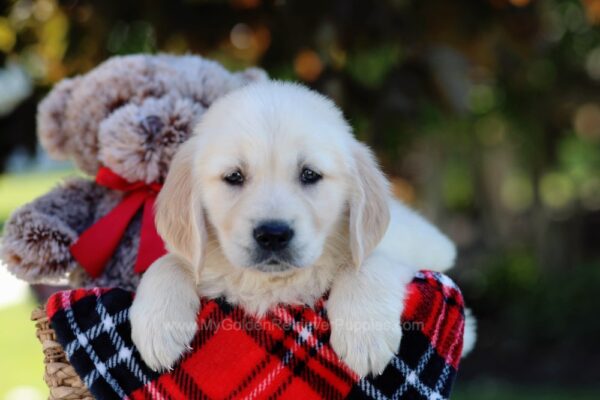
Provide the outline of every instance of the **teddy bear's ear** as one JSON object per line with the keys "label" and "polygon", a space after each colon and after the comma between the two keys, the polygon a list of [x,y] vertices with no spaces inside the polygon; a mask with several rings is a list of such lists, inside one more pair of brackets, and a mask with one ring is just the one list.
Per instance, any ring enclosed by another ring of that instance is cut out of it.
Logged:
{"label": "teddy bear's ear", "polygon": [[236,73],[236,77],[240,78],[244,85],[248,83],[264,81],[268,80],[268,75],[263,69],[252,67]]}
{"label": "teddy bear's ear", "polygon": [[38,106],[37,123],[37,129],[38,137],[44,149],[53,157],[57,159],[65,159],[68,157],[69,137],[69,133],[66,128],[65,118],[69,100],[73,91],[80,81],[79,77],[66,79],[57,84]]}

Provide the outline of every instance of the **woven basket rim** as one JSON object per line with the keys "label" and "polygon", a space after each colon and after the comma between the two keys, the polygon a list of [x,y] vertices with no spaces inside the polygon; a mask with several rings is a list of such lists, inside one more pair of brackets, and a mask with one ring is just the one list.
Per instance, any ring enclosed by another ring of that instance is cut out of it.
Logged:
{"label": "woven basket rim", "polygon": [[31,320],[35,322],[36,336],[42,345],[45,369],[44,374],[44,379],[49,389],[48,400],[93,400],[92,395],[68,360],[66,353],[60,344],[56,339],[56,333],[52,328],[44,306],[40,306],[32,311],[31,316]]}

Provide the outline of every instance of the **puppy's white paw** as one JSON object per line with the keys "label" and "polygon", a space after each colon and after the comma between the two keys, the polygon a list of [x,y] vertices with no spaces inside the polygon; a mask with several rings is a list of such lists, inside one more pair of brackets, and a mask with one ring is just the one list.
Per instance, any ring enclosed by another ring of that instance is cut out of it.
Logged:
{"label": "puppy's white paw", "polygon": [[399,349],[402,333],[400,320],[403,308],[407,282],[411,280],[414,273],[412,269],[402,266],[383,255],[374,253],[366,260],[358,271],[346,270],[337,277],[333,284],[327,304],[327,311],[331,326],[331,335],[330,342],[337,355],[361,377],[371,373],[376,376],[382,372]]}
{"label": "puppy's white paw", "polygon": [[189,348],[197,329],[196,317],[200,307],[200,300],[189,272],[175,263],[176,259],[167,255],[159,259],[150,267],[141,280],[129,314],[132,340],[139,351],[143,360],[152,369],[158,371],[170,369]]}
{"label": "puppy's white paw", "polygon": [[195,320],[197,309],[189,307],[182,307],[169,315],[176,315],[176,319],[153,313],[147,306],[136,306],[135,301],[130,311],[131,333],[133,342],[139,351],[144,362],[152,369],[156,371],[161,371],[169,369],[190,349],[190,344],[194,337],[197,328]]}
{"label": "puppy's white paw", "polygon": [[[371,373],[375,376],[383,372],[395,354],[399,347],[402,335],[399,317],[390,320],[384,316],[380,320],[376,318],[369,321],[360,321],[355,320],[332,322],[332,329],[330,343],[336,353],[347,365],[361,377]],[[358,318],[355,314],[352,318]]]}

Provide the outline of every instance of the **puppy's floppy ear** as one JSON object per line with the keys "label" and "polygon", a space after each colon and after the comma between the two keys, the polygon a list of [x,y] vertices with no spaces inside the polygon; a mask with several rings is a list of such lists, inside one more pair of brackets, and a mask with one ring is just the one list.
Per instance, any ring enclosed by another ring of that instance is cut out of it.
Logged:
{"label": "puppy's floppy ear", "polygon": [[353,262],[357,268],[361,266],[364,260],[373,250],[384,236],[390,220],[390,213],[388,201],[389,197],[389,183],[379,168],[371,151],[364,145],[356,141],[353,145],[353,154],[355,162],[354,178],[354,193],[350,201],[349,228],[350,244]]}
{"label": "puppy's floppy ear", "polygon": [[188,141],[180,146],[173,159],[163,187],[157,198],[156,207],[156,224],[158,232],[165,242],[168,250],[189,263],[195,275],[202,264],[207,235],[203,213],[194,185],[193,170],[193,161],[196,148],[196,142],[194,136]]}

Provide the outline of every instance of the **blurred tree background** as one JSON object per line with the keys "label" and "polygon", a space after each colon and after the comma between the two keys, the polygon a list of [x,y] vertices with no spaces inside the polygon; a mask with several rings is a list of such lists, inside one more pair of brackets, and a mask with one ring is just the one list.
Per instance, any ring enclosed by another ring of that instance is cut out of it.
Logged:
{"label": "blurred tree background", "polygon": [[480,324],[477,350],[463,363],[458,388],[474,381],[492,388],[497,382],[600,389],[600,319],[597,315],[596,291],[600,289],[600,29],[600,0],[333,0],[329,1],[285,0],[185,0],[102,1],[12,0],[0,5],[0,168],[11,170],[16,153],[40,157],[35,137],[35,106],[52,85],[62,78],[87,71],[112,55],[142,52],[197,53],[220,61],[232,70],[258,64],[274,78],[298,80],[336,99],[360,137],[376,150],[399,195],[439,223],[461,248],[457,267],[450,273],[459,283]]}

